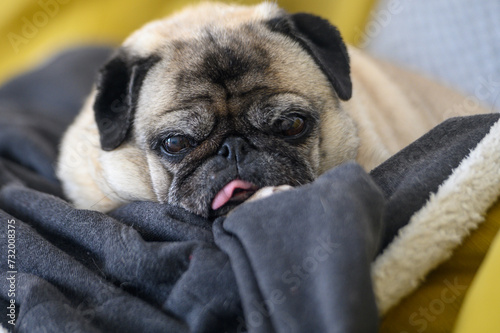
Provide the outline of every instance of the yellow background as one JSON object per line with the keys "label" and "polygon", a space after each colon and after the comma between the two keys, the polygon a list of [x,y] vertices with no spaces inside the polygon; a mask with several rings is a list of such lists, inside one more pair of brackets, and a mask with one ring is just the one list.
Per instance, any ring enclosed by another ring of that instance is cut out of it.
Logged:
{"label": "yellow background", "polygon": [[[63,48],[88,43],[111,43],[116,45],[123,41],[126,36],[148,21],[165,16],[188,5],[198,1],[174,0],[14,0],[3,1],[0,13],[0,82],[38,63]],[[311,0],[307,1],[291,0],[281,0],[277,3],[291,12],[305,11],[325,17],[338,26],[347,41],[352,42],[364,26],[374,0]],[[246,4],[254,4],[262,1],[249,0],[232,2]]]}

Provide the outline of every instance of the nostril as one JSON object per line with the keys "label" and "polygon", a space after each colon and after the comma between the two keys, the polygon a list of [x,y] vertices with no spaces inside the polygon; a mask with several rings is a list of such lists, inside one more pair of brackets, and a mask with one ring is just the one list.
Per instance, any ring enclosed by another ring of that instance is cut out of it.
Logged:
{"label": "nostril", "polygon": [[241,138],[237,137],[228,137],[223,143],[221,147],[218,152],[218,155],[223,157],[229,160],[233,160],[237,162],[242,162],[249,151],[249,147],[245,140]]}
{"label": "nostril", "polygon": [[223,146],[219,149],[218,154],[219,155],[226,158],[229,157],[230,153],[230,150],[227,144],[223,144]]}

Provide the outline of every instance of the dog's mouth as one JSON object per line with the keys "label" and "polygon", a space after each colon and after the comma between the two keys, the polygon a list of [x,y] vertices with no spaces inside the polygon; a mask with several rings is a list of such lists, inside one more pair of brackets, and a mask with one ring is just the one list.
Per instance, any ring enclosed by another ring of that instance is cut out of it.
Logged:
{"label": "dog's mouth", "polygon": [[255,185],[249,182],[238,179],[234,179],[223,187],[215,196],[210,207],[215,211],[229,204],[235,205],[243,202],[256,192],[259,188]]}

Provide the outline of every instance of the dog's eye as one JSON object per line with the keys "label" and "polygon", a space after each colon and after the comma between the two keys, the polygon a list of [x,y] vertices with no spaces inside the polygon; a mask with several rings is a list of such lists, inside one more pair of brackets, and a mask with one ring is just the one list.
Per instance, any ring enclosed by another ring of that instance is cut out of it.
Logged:
{"label": "dog's eye", "polygon": [[165,139],[163,144],[166,151],[171,154],[177,154],[185,152],[188,149],[192,147],[192,145],[189,139],[183,136],[173,136],[166,139]]}
{"label": "dog's eye", "polygon": [[281,134],[287,137],[292,137],[297,136],[302,133],[305,129],[306,127],[306,122],[305,121],[302,117],[296,116],[295,117],[282,120],[280,124],[279,123],[279,128],[281,132]]}

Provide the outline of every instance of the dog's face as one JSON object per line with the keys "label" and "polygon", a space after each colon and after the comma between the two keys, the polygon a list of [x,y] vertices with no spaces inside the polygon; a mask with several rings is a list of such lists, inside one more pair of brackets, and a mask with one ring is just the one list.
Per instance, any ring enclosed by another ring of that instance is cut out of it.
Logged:
{"label": "dog's face", "polygon": [[340,107],[340,101],[349,99],[351,92],[347,51],[336,29],[322,19],[306,14],[289,15],[269,3],[254,7],[235,7],[205,3],[166,21],[154,22],[131,36],[102,70],[94,105],[95,116],[102,149],[111,152],[126,148],[134,150],[143,161],[115,160],[116,164],[129,163],[128,168],[150,175],[150,187],[158,201],[179,205],[194,213],[207,217],[215,217],[226,213],[261,187],[288,184],[294,186],[311,182],[325,169],[354,157],[357,146],[352,121]]}

